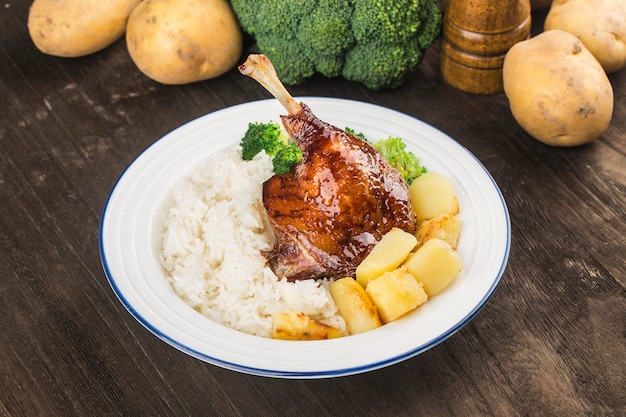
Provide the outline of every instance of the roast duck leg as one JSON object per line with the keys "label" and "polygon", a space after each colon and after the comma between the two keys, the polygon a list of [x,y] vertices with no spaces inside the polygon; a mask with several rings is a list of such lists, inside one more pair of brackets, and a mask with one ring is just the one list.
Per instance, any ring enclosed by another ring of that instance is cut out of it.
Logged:
{"label": "roast duck leg", "polygon": [[413,234],[416,226],[408,185],[399,172],[385,161],[375,149],[362,139],[318,119],[306,104],[297,102],[288,92],[277,76],[272,63],[263,55],[250,55],[239,68],[240,72],[256,80],[272,94],[287,110],[288,114],[281,117],[286,132],[291,136],[303,153],[302,161],[288,173],[272,177],[263,184],[263,202],[276,237],[275,247],[265,254],[272,269],[279,278],[286,278],[291,281],[304,279],[354,277],[356,268],[386,232],[395,226]]}

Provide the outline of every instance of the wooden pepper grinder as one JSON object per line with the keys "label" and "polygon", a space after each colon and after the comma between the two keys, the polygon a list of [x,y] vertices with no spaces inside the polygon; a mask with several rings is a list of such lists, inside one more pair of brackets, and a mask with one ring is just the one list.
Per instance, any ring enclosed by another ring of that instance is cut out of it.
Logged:
{"label": "wooden pepper grinder", "polygon": [[531,23],[530,0],[446,0],[443,7],[444,17],[441,42],[440,67],[443,78],[451,85],[463,91],[478,94],[495,94],[503,92],[502,68],[506,52],[517,42],[527,39],[530,35]]}

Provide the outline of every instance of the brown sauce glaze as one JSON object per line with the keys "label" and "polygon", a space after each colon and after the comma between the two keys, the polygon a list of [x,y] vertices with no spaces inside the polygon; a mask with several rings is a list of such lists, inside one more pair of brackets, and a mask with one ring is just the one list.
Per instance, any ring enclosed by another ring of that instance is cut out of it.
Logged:
{"label": "brown sauce glaze", "polygon": [[302,110],[294,115],[282,116],[284,126],[303,152],[303,160],[289,173],[272,177],[264,184],[263,195],[264,204],[277,237],[277,244],[268,254],[270,266],[280,276],[292,280],[325,277],[354,276],[356,267],[388,230],[395,226],[414,233],[416,223],[412,208],[408,186],[398,171],[389,165],[376,150],[359,138],[316,118],[307,106],[302,103]]}

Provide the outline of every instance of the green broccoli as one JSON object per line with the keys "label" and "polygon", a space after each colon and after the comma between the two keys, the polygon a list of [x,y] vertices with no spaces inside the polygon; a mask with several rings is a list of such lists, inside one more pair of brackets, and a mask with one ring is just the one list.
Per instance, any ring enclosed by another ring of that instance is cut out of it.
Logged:
{"label": "green broccoli", "polygon": [[[265,151],[272,159],[274,174],[282,174],[289,172],[302,158],[302,152],[296,144],[278,124],[274,122],[263,123],[257,122],[248,124],[248,128],[240,142],[243,160],[250,160],[261,151]],[[386,160],[400,172],[409,184],[427,170],[420,164],[419,160],[412,152],[405,150],[406,146],[401,138],[391,136],[386,139],[381,139],[371,144]],[[347,126],[344,130],[368,142],[368,140],[363,133],[358,132]]]}
{"label": "green broccoli", "polygon": [[349,133],[356,136],[372,145],[383,157],[383,158],[400,172],[409,185],[416,178],[426,172],[426,168],[421,165],[419,159],[411,152],[406,150],[406,146],[402,139],[397,137],[389,137],[385,139],[381,139],[373,143],[368,140],[363,133],[358,132],[347,126],[344,130]]}
{"label": "green broccoli", "polygon": [[372,143],[373,147],[378,150],[385,159],[400,172],[409,185],[415,179],[426,172],[426,168],[421,165],[419,160],[411,151],[407,151],[405,143],[399,138],[390,136],[386,139],[381,139]]}
{"label": "green broccoli", "polygon": [[357,133],[355,130],[349,127],[346,127],[344,130],[349,133],[356,136],[365,141],[367,141],[367,140],[362,132]]}
{"label": "green broccoli", "polygon": [[268,56],[274,65],[278,75],[285,84],[299,84],[316,73],[329,77],[341,76],[352,81],[360,82],[370,89],[393,88],[402,84],[406,76],[422,59],[425,51],[435,40],[440,32],[443,17],[436,0],[261,0],[252,2],[248,0],[231,0],[232,7],[238,17],[242,29],[254,38],[258,51]]}
{"label": "green broccoli", "polygon": [[279,124],[274,122],[264,123],[248,123],[248,128],[240,142],[243,160],[249,160],[253,159],[255,155],[264,150],[271,157],[275,156],[279,150],[287,145],[291,139],[281,128]]}
{"label": "green broccoli", "polygon": [[294,142],[280,149],[277,153],[272,160],[273,164],[273,172],[276,174],[284,174],[290,171],[295,165],[301,161],[302,157],[302,152]]}
{"label": "green broccoli", "polygon": [[300,161],[302,157],[302,153],[295,143],[280,126],[278,123],[272,122],[265,123],[258,122],[254,123],[249,123],[246,131],[240,142],[243,160],[252,160],[259,152],[264,151],[272,158],[273,166],[273,170],[275,174],[282,174],[290,171],[292,167]]}

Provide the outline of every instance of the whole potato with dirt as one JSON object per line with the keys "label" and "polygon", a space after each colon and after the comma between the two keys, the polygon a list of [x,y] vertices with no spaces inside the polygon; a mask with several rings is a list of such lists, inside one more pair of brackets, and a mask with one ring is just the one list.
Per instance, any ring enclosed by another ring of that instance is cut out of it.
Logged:
{"label": "whole potato with dirt", "polygon": [[62,57],[81,57],[102,50],[123,36],[126,26],[127,19],[140,0],[34,0],[29,11],[28,24],[29,33],[36,47],[41,51],[50,55]]}
{"label": "whole potato with dirt", "polygon": [[611,121],[613,110],[613,90],[605,71],[596,59],[576,36],[562,30],[550,30],[514,45],[506,55],[503,68],[504,89],[514,116],[520,125],[532,136],[540,141],[552,146],[578,146],[595,140],[605,132]]}
{"label": "whole potato with dirt", "polygon": [[596,58],[607,72],[614,72],[626,67],[626,1],[622,0],[554,0],[544,23],[544,30],[560,29],[573,34],[579,38],[586,47]]}
{"label": "whole potato with dirt", "polygon": [[228,1],[224,0],[144,0],[133,12],[128,20],[126,36],[128,50],[132,59],[139,69],[151,79],[166,84],[184,84],[214,78],[233,68],[240,58],[243,45],[243,36],[236,17]]}

